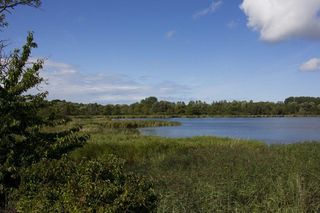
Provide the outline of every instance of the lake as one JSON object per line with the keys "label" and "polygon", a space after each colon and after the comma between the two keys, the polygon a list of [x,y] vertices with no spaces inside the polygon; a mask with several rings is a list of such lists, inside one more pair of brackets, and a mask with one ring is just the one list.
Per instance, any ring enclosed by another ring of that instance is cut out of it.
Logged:
{"label": "lake", "polygon": [[280,143],[286,144],[287,143],[293,143],[305,141],[313,141],[315,140],[320,141],[320,117],[309,117],[305,118],[299,117],[284,117],[282,118],[181,118],[163,119],[170,121],[176,121],[181,122],[182,126],[145,128],[140,129],[140,132],[144,135],[149,135],[174,138],[181,137],[206,136],[215,136],[257,140],[265,142],[269,144]]}

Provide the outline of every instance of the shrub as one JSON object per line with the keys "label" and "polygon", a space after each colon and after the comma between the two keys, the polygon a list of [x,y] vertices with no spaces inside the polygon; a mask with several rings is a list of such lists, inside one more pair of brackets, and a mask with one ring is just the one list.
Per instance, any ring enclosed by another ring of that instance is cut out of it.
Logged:
{"label": "shrub", "polygon": [[125,173],[123,168],[125,161],[112,155],[108,155],[96,160],[83,160],[79,162],[73,161],[65,157],[59,160],[44,161],[36,164],[29,168],[22,171],[20,188],[12,195],[12,200],[15,200],[15,205],[18,212],[54,212],[58,211],[65,212],[150,212],[155,211],[157,202],[157,196],[153,190],[153,184],[145,178]]}

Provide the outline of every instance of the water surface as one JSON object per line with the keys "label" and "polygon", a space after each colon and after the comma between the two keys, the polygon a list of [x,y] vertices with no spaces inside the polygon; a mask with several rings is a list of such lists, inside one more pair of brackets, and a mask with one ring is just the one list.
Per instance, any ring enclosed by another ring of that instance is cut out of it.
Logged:
{"label": "water surface", "polygon": [[145,135],[150,135],[175,138],[180,137],[207,136],[214,136],[256,140],[263,141],[270,144],[275,143],[294,143],[304,141],[320,141],[320,118],[300,118],[295,117],[291,118],[189,118],[182,118],[164,119],[171,121],[176,121],[181,122],[182,126],[144,128],[139,130]]}

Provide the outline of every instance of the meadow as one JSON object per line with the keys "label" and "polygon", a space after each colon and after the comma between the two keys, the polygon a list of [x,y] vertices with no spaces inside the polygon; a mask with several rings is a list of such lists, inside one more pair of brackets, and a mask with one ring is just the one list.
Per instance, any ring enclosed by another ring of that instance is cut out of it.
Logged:
{"label": "meadow", "polygon": [[157,212],[319,212],[320,208],[320,144],[316,142],[310,142],[286,145],[269,145],[256,141],[248,141],[225,138],[207,137],[198,137],[182,139],[173,139],[145,136],[140,135],[136,127],[179,125],[174,123],[160,121],[122,120],[115,121],[103,116],[99,117],[88,117],[74,118],[70,125],[83,125],[83,131],[91,135],[90,139],[84,147],[76,150],[69,155],[75,160],[86,159],[90,160],[96,159],[106,154],[113,154],[125,160],[125,168],[127,172],[132,172],[146,177],[154,182],[154,188],[159,198]]}

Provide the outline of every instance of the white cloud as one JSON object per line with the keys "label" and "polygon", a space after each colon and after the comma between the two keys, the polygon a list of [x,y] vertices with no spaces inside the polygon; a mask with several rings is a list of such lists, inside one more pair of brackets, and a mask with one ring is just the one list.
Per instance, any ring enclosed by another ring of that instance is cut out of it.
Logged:
{"label": "white cloud", "polygon": [[167,40],[168,39],[169,40],[174,38],[177,33],[175,30],[171,30],[167,32],[166,32],[165,36]]}
{"label": "white cloud", "polygon": [[107,103],[131,103],[150,96],[155,96],[166,99],[166,97],[174,97],[178,98],[184,96],[190,92],[190,87],[176,83],[172,81],[158,81],[158,83],[149,83],[139,77],[135,79],[128,76],[116,73],[93,73],[87,74],[83,73],[73,66],[69,64],[47,60],[45,63],[44,69],[41,73],[42,77],[44,77],[48,83],[41,85],[41,88],[49,92],[48,99],[62,99],[77,102],[82,102],[86,103],[90,102]]}
{"label": "white cloud", "polygon": [[195,13],[194,12],[193,18],[197,18],[203,16],[209,15],[209,14],[213,13],[221,6],[222,2],[221,0],[213,0],[211,4],[210,3],[209,7]]}
{"label": "white cloud", "polygon": [[260,32],[260,39],[271,42],[275,42],[290,38],[305,38],[320,39],[320,20],[319,16],[320,8],[320,0],[244,0],[240,7],[247,16],[248,20],[247,25],[252,29]]}
{"label": "white cloud", "polygon": [[300,70],[303,71],[315,71],[320,70],[320,58],[313,58],[309,60],[300,66]]}

